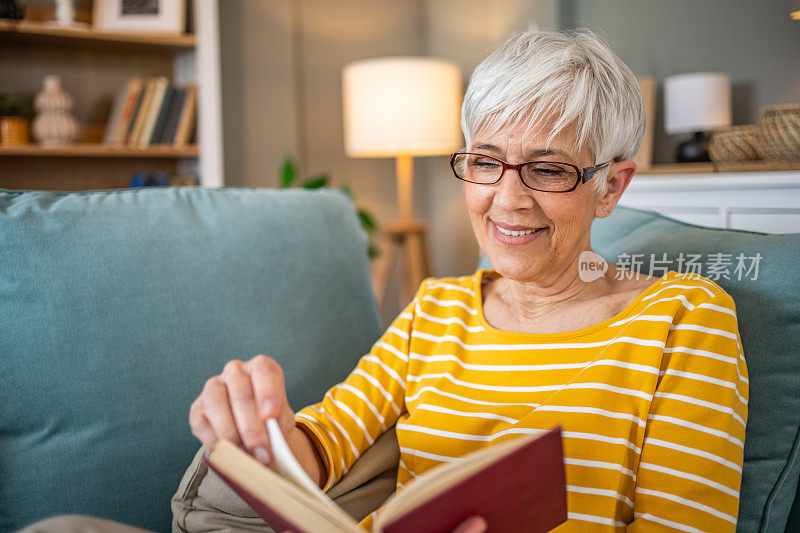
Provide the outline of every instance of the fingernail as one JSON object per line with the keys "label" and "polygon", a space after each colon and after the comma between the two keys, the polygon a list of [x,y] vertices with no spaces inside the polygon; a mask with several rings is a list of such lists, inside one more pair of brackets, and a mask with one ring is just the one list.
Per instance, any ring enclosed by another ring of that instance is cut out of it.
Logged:
{"label": "fingernail", "polygon": [[266,447],[262,446],[254,448],[254,457],[262,463],[266,465],[270,463],[270,456],[269,452]]}
{"label": "fingernail", "polygon": [[266,399],[262,401],[261,405],[262,415],[267,416],[272,414],[276,406],[276,402],[270,399]]}

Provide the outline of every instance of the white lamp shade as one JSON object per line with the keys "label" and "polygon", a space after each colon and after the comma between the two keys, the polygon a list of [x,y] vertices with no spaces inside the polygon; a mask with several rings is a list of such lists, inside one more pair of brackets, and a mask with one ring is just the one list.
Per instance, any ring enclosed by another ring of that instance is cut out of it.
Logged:
{"label": "white lamp shade", "polygon": [[664,124],[666,133],[670,134],[711,130],[731,125],[731,86],[729,77],[725,74],[708,72],[685,74],[668,77],[664,80],[664,105],[665,119]]}
{"label": "white lamp shade", "polygon": [[344,138],[346,155],[353,157],[392,157],[402,155],[438,155],[450,153],[462,144],[459,126],[459,117],[462,88],[462,78],[460,68],[453,63],[442,59],[426,57],[390,57],[364,60],[348,64],[343,72]]}

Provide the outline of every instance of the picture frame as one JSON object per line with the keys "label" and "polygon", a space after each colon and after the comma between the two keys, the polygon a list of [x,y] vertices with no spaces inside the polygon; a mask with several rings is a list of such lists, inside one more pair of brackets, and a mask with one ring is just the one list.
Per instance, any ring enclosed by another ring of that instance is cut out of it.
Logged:
{"label": "picture frame", "polygon": [[96,31],[126,33],[132,32],[159,35],[181,35],[185,33],[185,25],[186,7],[185,0],[93,0],[93,29]]}

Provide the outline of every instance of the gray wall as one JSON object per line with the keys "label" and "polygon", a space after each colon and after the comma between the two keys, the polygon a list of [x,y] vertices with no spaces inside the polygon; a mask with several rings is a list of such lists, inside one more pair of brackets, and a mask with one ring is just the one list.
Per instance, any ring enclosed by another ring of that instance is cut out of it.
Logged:
{"label": "gray wall", "polygon": [[268,187],[277,185],[276,173],[283,153],[297,153],[298,129],[295,114],[299,97],[295,89],[292,40],[293,18],[289,2],[284,0],[220,0],[220,42],[224,153],[226,185],[235,186]]}
{"label": "gray wall", "polygon": [[[553,28],[557,26],[557,1],[551,0],[222,0],[220,8],[223,112],[226,185],[235,186],[276,187],[278,169],[285,154],[295,155],[304,176],[328,172],[335,186],[349,182],[359,203],[372,211],[383,224],[396,218],[395,171],[392,159],[356,159],[345,157],[343,146],[341,71],[347,62],[370,57],[413,54],[438,55],[459,63],[466,77],[480,60],[512,31],[534,26]],[[477,263],[478,252],[466,214],[461,184],[451,176],[446,157],[417,158],[415,161],[415,214],[429,223],[429,248],[434,276],[472,273]],[[393,292],[383,315],[388,320],[402,304]],[[381,267],[380,259],[373,264],[376,270]]]}
{"label": "gray wall", "polygon": [[729,73],[733,86],[733,124],[756,123],[759,118],[759,109],[765,106],[800,101],[800,22],[789,19],[790,0],[605,0],[565,0],[562,4],[562,24],[567,27],[586,26],[604,31],[617,54],[626,62],[637,75],[653,75],[659,82],[658,90],[654,150],[654,162],[673,162],[676,145],[689,136],[667,136],[663,131],[661,85],[664,78],[671,75],[704,71],[720,71]]}

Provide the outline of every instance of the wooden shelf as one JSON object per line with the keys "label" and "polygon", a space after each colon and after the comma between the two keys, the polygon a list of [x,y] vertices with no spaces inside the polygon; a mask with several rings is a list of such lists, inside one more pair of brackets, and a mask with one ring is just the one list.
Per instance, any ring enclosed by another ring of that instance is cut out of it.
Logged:
{"label": "wooden shelf", "polygon": [[178,148],[170,146],[153,146],[146,148],[140,148],[109,146],[97,143],[78,143],[55,147],[46,147],[31,143],[26,145],[6,146],[0,147],[0,156],[16,156],[67,157],[139,158],[190,158],[199,156],[199,145],[193,144]]}
{"label": "wooden shelf", "polygon": [[192,34],[174,35],[168,35],[137,33],[113,33],[96,31],[90,27],[64,27],[44,22],[21,20],[23,21],[0,20],[0,40],[7,40],[46,43],[61,43],[124,47],[143,49],[148,48],[168,49],[174,51],[190,50],[196,46],[196,36]]}
{"label": "wooden shelf", "polygon": [[755,172],[778,171],[800,171],[800,161],[796,162],[774,162],[757,161],[753,162],[724,164],[704,163],[686,163],[664,164],[655,164],[648,168],[637,171],[637,175],[682,174],[702,174],[726,172]]}

